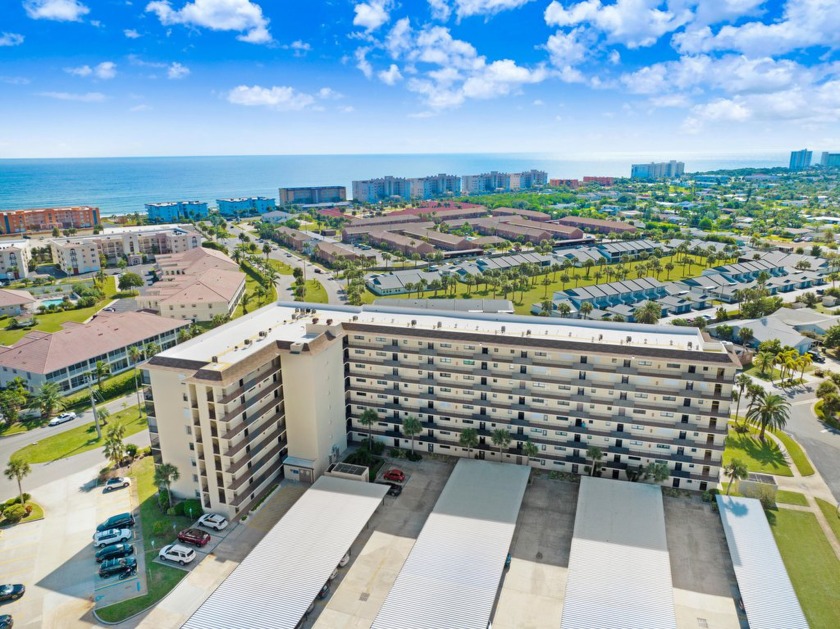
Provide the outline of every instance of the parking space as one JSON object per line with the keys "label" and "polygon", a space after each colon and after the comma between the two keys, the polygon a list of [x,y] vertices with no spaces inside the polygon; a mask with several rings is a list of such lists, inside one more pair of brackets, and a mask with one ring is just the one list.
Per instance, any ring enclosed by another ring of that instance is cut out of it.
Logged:
{"label": "parking space", "polygon": [[204,559],[209,556],[214,554],[219,545],[240,525],[236,522],[230,522],[227,527],[220,531],[200,526],[197,520],[191,524],[189,528],[201,531],[210,535],[210,539],[205,545],[200,547],[196,545],[180,541],[176,538],[179,531],[173,530],[172,539],[163,544],[158,545],[158,550],[162,550],[166,546],[172,544],[176,544],[195,551],[195,559],[188,563],[181,565],[177,561],[161,558],[157,555],[153,561],[160,564],[180,569],[189,572],[194,568]]}

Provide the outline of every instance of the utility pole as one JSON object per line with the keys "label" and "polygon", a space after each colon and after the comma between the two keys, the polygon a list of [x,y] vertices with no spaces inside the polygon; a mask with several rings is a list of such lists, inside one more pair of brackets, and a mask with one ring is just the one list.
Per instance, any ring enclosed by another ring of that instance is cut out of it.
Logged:
{"label": "utility pole", "polygon": [[90,398],[91,408],[94,416],[96,432],[97,432],[97,440],[101,440],[102,436],[99,420],[98,413],[96,407],[90,376],[88,379],[88,390]]}

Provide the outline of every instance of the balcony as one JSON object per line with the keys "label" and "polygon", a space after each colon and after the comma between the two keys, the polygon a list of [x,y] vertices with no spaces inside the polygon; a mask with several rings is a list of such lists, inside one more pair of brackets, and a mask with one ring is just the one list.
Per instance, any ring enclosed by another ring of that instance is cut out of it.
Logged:
{"label": "balcony", "polygon": [[[241,487],[252,477],[251,473],[259,469],[263,466],[273,457],[279,453],[282,449],[286,447],[286,442],[276,443],[265,453],[259,462],[254,462],[250,469],[238,479],[235,480],[224,488],[235,491]],[[249,460],[253,461],[255,457],[251,456]]]}
{"label": "balcony", "polygon": [[[263,374],[246,382],[241,386],[237,388],[233,391],[221,397],[216,403],[223,404],[227,404],[239,397],[247,391],[261,382],[272,377],[273,374],[278,372],[270,370]],[[278,384],[282,384],[282,380],[278,375]]]}
{"label": "balcony", "polygon": [[[282,382],[279,381],[260,391],[259,394],[242,404],[240,404],[230,411],[225,413],[220,417],[220,421],[227,422],[246,411],[246,410],[263,401],[275,391],[279,390],[282,386]],[[277,398],[279,402],[283,397],[282,396]]]}
{"label": "balcony", "polygon": [[285,416],[285,411],[284,406],[280,403],[280,411],[272,414],[265,421],[266,415],[254,414],[240,424],[231,428],[221,436],[222,439],[229,440],[235,437],[246,429],[258,423],[262,423],[269,424]]}

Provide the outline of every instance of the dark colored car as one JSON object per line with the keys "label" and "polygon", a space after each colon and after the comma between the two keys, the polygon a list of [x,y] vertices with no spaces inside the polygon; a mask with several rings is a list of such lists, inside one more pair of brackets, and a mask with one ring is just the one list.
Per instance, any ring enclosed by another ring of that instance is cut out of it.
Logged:
{"label": "dark colored car", "polygon": [[12,615],[4,614],[6,615],[0,615],[0,629],[12,629],[14,623]]}
{"label": "dark colored car", "polygon": [[403,482],[405,479],[405,474],[401,470],[394,468],[384,473],[383,478],[389,481]]}
{"label": "dark colored car", "polygon": [[205,546],[211,539],[210,535],[204,531],[197,529],[191,528],[189,529],[185,529],[179,532],[177,537],[179,541],[201,547]]}
{"label": "dark colored car", "polygon": [[117,574],[122,575],[124,574],[129,575],[135,573],[137,569],[137,562],[135,557],[124,557],[122,558],[106,560],[102,563],[99,570],[99,576],[103,578],[107,578]]}
{"label": "dark colored car", "polygon": [[96,532],[100,532],[111,529],[123,529],[133,527],[135,523],[134,516],[130,513],[122,513],[109,518],[104,522],[97,526]]}
{"label": "dark colored car", "polygon": [[508,553],[506,557],[505,564],[505,566],[504,566],[506,570],[510,568],[512,558],[510,553]]}
{"label": "dark colored car", "polygon": [[330,584],[326,582],[322,588],[319,593],[317,598],[322,599],[322,600],[326,598],[330,591]]}
{"label": "dark colored car", "polygon": [[388,495],[395,497],[400,495],[402,491],[402,487],[398,484],[392,482],[382,481],[377,481],[376,484],[385,485],[389,487],[388,491]]}
{"label": "dark colored car", "polygon": [[820,363],[824,363],[825,361],[825,357],[820,354],[819,352],[815,351],[811,351],[807,352],[811,357],[814,363],[815,362]]}
{"label": "dark colored car", "polygon": [[101,563],[106,560],[122,558],[134,554],[135,550],[133,545],[124,543],[118,543],[114,544],[111,544],[96,552],[95,558],[97,563]]}
{"label": "dark colored car", "polygon": [[21,584],[8,584],[0,586],[0,601],[16,600],[23,596],[25,592],[25,586]]}

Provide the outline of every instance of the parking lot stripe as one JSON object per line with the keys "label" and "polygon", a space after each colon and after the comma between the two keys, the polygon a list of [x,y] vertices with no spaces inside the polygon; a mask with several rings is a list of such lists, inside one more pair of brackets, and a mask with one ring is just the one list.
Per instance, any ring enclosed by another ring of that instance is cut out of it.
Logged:
{"label": "parking lot stripe", "polygon": [[95,591],[97,592],[119,585],[125,585],[134,581],[139,581],[139,576],[134,576],[127,579],[121,580],[113,581],[104,585],[100,587],[95,587]]}

